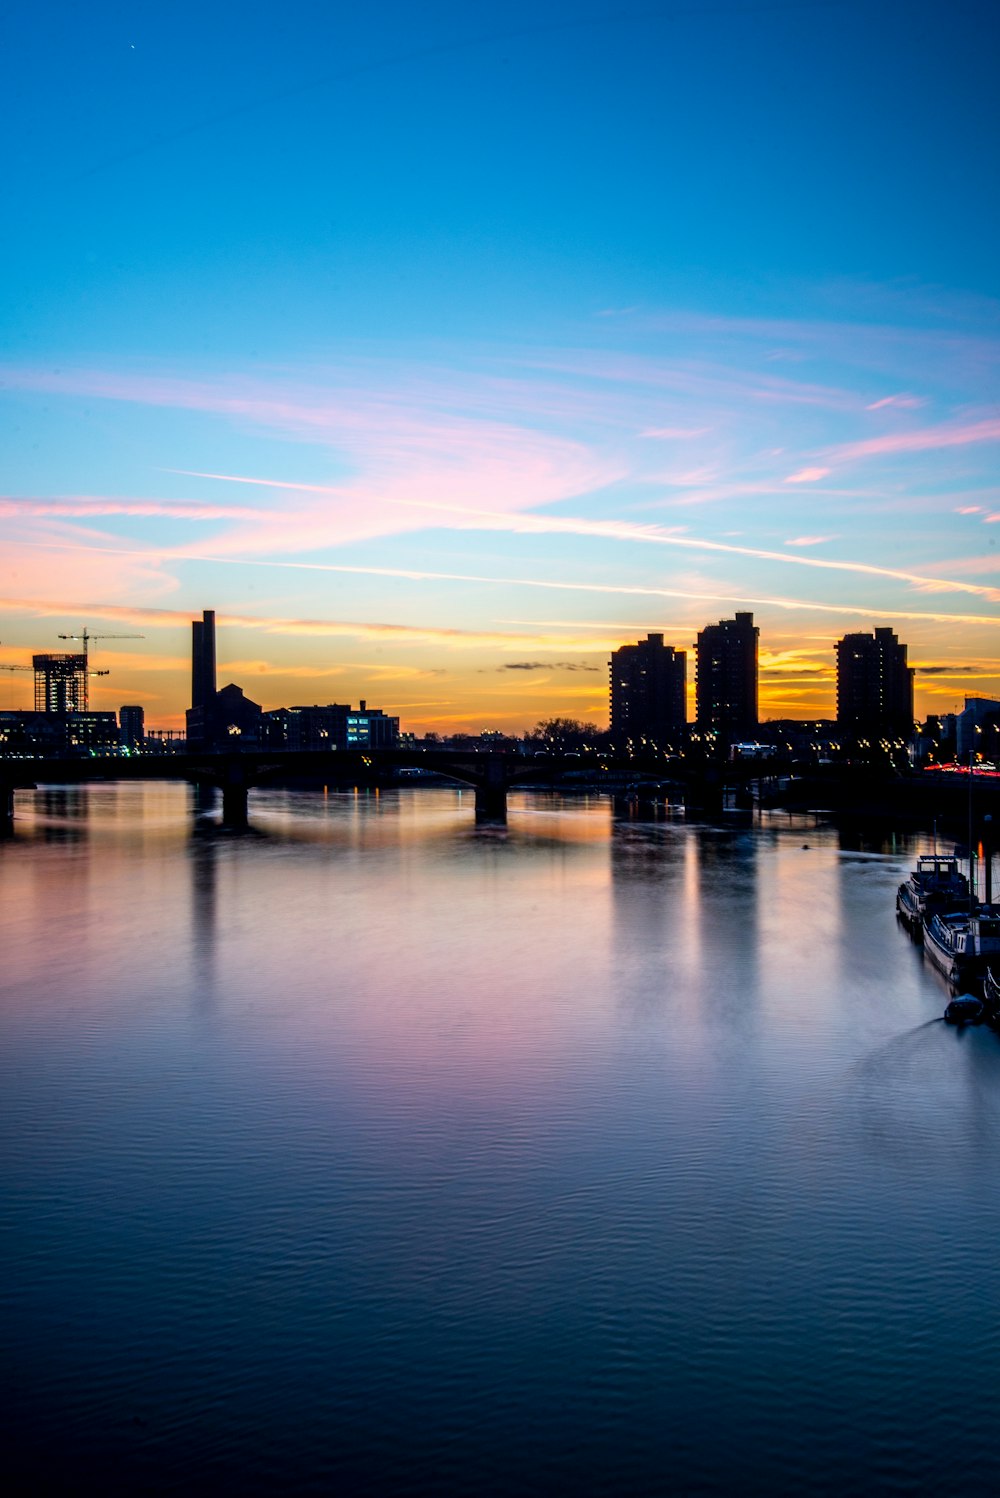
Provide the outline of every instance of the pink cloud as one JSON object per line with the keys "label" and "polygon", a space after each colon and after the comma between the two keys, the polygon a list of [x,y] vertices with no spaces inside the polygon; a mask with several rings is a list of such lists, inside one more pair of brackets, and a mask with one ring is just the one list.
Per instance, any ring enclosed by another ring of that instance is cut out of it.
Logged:
{"label": "pink cloud", "polygon": [[[0,550],[0,590],[6,606],[31,607],[30,601],[37,596],[59,599],[58,616],[65,619],[81,615],[88,600],[97,597],[125,607],[140,600],[153,600],[174,594],[179,588],[164,559],[150,553],[125,553],[111,547],[80,547],[78,542],[53,543],[52,532],[42,532],[33,536],[5,540]],[[80,567],[79,549],[88,551],[87,567]],[[75,537],[80,533],[69,528],[54,534]]]}
{"label": "pink cloud", "polygon": [[955,513],[962,515],[970,515],[982,513],[982,507],[977,505],[969,505],[957,507]]}
{"label": "pink cloud", "polygon": [[986,442],[1000,441],[1000,418],[987,418],[979,421],[963,424],[942,424],[934,427],[881,436],[829,449],[829,453],[838,460],[845,461],[871,456],[935,450]]}
{"label": "pink cloud", "polygon": [[[735,603],[870,618],[927,620],[954,623],[984,624],[1000,628],[1000,616],[875,608],[862,604],[847,605],[783,596],[658,587],[645,585],[558,580],[517,575],[450,572],[413,567],[384,567],[278,559],[255,559],[183,552],[191,560],[227,565],[297,572],[433,582],[446,581],[494,586],[505,585],[567,593],[582,593],[600,596],[630,596]],[[1000,602],[1000,589],[913,574],[865,564],[796,557],[783,553],[670,537],[671,544],[789,562],[810,567],[834,569],[907,581],[928,592],[955,590],[986,597],[990,602]],[[107,549],[68,543],[54,543],[54,549],[92,555]],[[148,551],[114,549],[114,556],[148,558]],[[175,550],[166,557],[181,555]]]}
{"label": "pink cloud", "polygon": [[913,409],[921,407],[926,404],[925,399],[917,396],[903,393],[884,397],[867,405],[866,410],[874,411],[890,407],[905,409]]}
{"label": "pink cloud", "polygon": [[838,538],[833,535],[807,535],[787,540],[783,543],[787,546],[806,547],[826,543]]}
{"label": "pink cloud", "polygon": [[676,391],[685,397],[729,401],[813,406],[826,409],[857,410],[857,397],[847,390],[746,371],[738,367],[701,360],[682,360],[668,361],[644,356],[613,352],[596,353],[590,350],[565,350],[538,357],[526,356],[525,363],[527,367],[615,384],[623,383]]}
{"label": "pink cloud", "polygon": [[809,483],[818,481],[830,474],[831,470],[826,467],[806,467],[785,477],[784,483]]}
{"label": "pink cloud", "polygon": [[[424,528],[428,521],[418,513],[422,502],[458,505],[470,498],[508,512],[531,510],[608,484],[626,474],[625,460],[523,421],[456,414],[464,390],[454,382],[449,399],[439,386],[429,399],[417,388],[411,394],[363,389],[353,368],[337,375],[344,385],[275,384],[240,376],[211,381],[165,376],[127,376],[91,370],[7,370],[7,383],[23,388],[209,413],[240,422],[275,429],[327,447],[336,454],[338,467],[352,469],[351,478],[328,486],[286,485],[299,492],[297,501],[278,512],[251,511],[212,542],[220,553],[312,550]],[[530,395],[522,390],[523,409],[530,410]]]}
{"label": "pink cloud", "polygon": [[91,496],[74,496],[46,499],[0,496],[0,517],[69,517],[77,519],[106,515],[151,516],[188,520],[259,519],[262,512],[254,508],[183,500],[120,499]]}

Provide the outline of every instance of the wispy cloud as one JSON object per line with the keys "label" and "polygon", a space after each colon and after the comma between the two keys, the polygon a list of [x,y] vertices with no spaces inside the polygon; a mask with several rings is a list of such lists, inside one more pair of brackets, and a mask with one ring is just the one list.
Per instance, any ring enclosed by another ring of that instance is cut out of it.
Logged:
{"label": "wispy cloud", "polygon": [[830,542],[838,538],[833,535],[805,535],[786,540],[784,544],[787,546],[802,547],[809,547]]}
{"label": "wispy cloud", "polygon": [[866,457],[902,453],[912,453],[966,446],[980,443],[1000,441],[1000,418],[985,418],[977,421],[949,423],[871,438],[828,449],[828,457],[837,462],[847,462]]}
{"label": "wispy cloud", "polygon": [[805,467],[787,476],[784,481],[787,484],[814,483],[829,475],[831,471],[828,467],[813,466],[815,467]]}
{"label": "wispy cloud", "polygon": [[[363,620],[307,619],[217,611],[217,625],[223,630],[247,630],[280,637],[365,639],[379,642],[467,650],[487,648],[509,650],[513,647],[544,647],[591,652],[614,648],[613,642],[585,637],[574,639],[561,634],[555,636],[533,629],[483,630],[424,626]],[[190,630],[192,611],[159,609],[113,605],[90,599],[78,610],[88,619],[130,624],[144,630]],[[0,612],[63,620],[77,616],[62,599],[34,598],[0,599]],[[374,662],[367,670],[400,672],[408,676],[424,674],[422,669]],[[305,666],[298,674],[310,676],[330,672],[337,675],[340,666],[315,668]],[[171,658],[163,669],[187,669],[190,663],[187,657]],[[295,676],[298,668],[272,665],[267,668]],[[564,662],[562,669],[588,669]],[[136,652],[147,659],[142,646]]]}
{"label": "wispy cloud", "polygon": [[927,403],[924,398],[905,393],[890,395],[877,400],[867,405],[866,410],[875,411],[891,407],[902,409],[915,409],[923,406]]}
{"label": "wispy cloud", "polygon": [[0,518],[65,517],[80,519],[116,515],[151,517],[164,517],[177,520],[259,520],[267,517],[266,512],[254,507],[185,500],[161,500],[84,496],[70,496],[43,498],[0,496]]}
{"label": "wispy cloud", "polygon": [[358,476],[330,485],[288,484],[285,492],[299,491],[300,502],[282,513],[250,511],[216,541],[218,551],[259,552],[313,550],[420,528],[419,517],[402,515],[397,505],[442,500],[459,503],[472,494],[502,510],[525,510],[599,488],[626,474],[623,459],[588,443],[536,426],[523,391],[521,413],[512,419],[465,413],[462,383],[453,382],[450,408],[442,398],[429,399],[419,391],[364,389],[352,383],[347,369],[325,384],[291,380],[280,383],[242,377],[196,380],[176,376],[122,375],[96,370],[6,369],[5,382],[15,388],[204,413],[285,434],[300,442],[327,446]]}
{"label": "wispy cloud", "polygon": [[548,662],[528,661],[526,662],[508,662],[497,668],[498,671],[515,671],[532,672],[544,670],[599,672],[601,668],[581,662]]}
{"label": "wispy cloud", "polygon": [[[578,517],[529,514],[507,514],[468,504],[452,505],[429,500],[421,501],[395,500],[396,504],[422,509],[428,516],[442,514],[472,529],[499,530],[522,534],[564,534],[720,553],[804,567],[888,578],[934,591],[952,589],[1000,600],[1000,593],[994,587],[878,566],[857,561],[799,556],[769,549],[734,545],[730,543],[678,534],[679,528],[665,528],[657,525]],[[240,478],[237,482],[257,482],[251,479]]]}
{"label": "wispy cloud", "polygon": [[[236,568],[279,569],[294,572],[372,577],[423,582],[456,582],[591,594],[597,596],[636,596],[734,604],[841,615],[857,618],[903,619],[1000,626],[1000,615],[966,614],[925,610],[884,609],[861,604],[848,605],[776,595],[761,595],[719,591],[652,587],[633,584],[605,584],[508,575],[440,571],[414,567],[383,567],[222,556],[184,553],[189,560]],[[53,547],[76,552],[92,552],[96,549],[68,543],[52,543]],[[117,551],[115,555],[145,555],[140,551]],[[981,593],[994,591],[966,585],[968,591]],[[940,585],[936,579],[926,579],[932,589]],[[560,647],[565,649],[568,643],[563,639]]]}
{"label": "wispy cloud", "polygon": [[955,676],[991,677],[996,675],[996,671],[986,672],[979,666],[967,665],[919,665],[914,668],[919,675],[948,677]]}

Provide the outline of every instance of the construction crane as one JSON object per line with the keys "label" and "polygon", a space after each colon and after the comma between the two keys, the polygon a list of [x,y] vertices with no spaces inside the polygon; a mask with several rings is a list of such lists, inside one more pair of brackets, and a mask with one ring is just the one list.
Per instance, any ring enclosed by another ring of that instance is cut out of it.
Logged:
{"label": "construction crane", "polygon": [[141,634],[91,634],[85,626],[80,634],[59,634],[58,639],[82,642],[84,656],[88,655],[88,649],[90,640],[125,639],[142,639],[146,637]]}
{"label": "construction crane", "polygon": [[90,672],[89,667],[89,645],[91,640],[145,639],[143,634],[91,634],[85,626],[80,634],[59,634],[58,639],[69,641],[78,641],[82,643],[85,665],[85,697],[84,710],[89,709],[89,691],[86,686],[86,682],[90,675],[105,675],[109,674],[107,670]]}

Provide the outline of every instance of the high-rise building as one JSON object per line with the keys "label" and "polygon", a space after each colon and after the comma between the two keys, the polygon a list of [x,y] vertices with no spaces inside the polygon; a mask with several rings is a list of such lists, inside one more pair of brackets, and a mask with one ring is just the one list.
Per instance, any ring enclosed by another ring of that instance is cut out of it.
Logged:
{"label": "high-rise building", "polygon": [[650,633],[644,641],[619,647],[610,660],[610,724],[612,740],[622,748],[640,748],[643,742],[658,748],[681,748],[686,732],[686,653],[665,645],[663,633]]}
{"label": "high-rise building", "polygon": [[755,736],[758,724],[758,645],[759,629],[754,625],[752,612],[736,612],[734,619],[707,626],[697,636],[696,657],[696,724],[700,734],[713,736],[718,747],[725,749],[735,742]]}
{"label": "high-rise building", "polygon": [[88,706],[87,654],[83,653],[48,653],[33,655],[35,711],[49,713],[77,713],[86,711]]}
{"label": "high-rise building", "polygon": [[913,669],[907,665],[907,648],[890,628],[876,628],[874,634],[860,633],[848,634],[837,642],[837,729],[844,738],[858,739],[909,738],[914,726],[913,688]]}
{"label": "high-rise building", "polygon": [[120,708],[119,715],[120,738],[122,747],[132,750],[137,750],[143,748],[145,735],[144,726],[144,708],[140,705],[124,705]]}

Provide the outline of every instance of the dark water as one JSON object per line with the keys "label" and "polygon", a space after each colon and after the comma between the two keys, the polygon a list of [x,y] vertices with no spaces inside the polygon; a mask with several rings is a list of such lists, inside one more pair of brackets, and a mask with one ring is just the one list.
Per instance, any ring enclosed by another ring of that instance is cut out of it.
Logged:
{"label": "dark water", "polygon": [[105,787],[20,797],[16,840],[0,847],[2,929],[2,1469],[31,1491],[307,1493],[983,1493],[1000,1491],[996,1398],[1000,1385],[1000,1038],[986,1029],[958,1033],[936,1021],[948,996],[895,923],[892,891],[919,845],[861,852],[802,822],[716,830],[617,812],[607,801],[515,800],[507,833],[475,832],[470,796],[430,791],[376,797],[264,795],[251,804],[257,833],[236,838],[193,824],[183,787]]}

